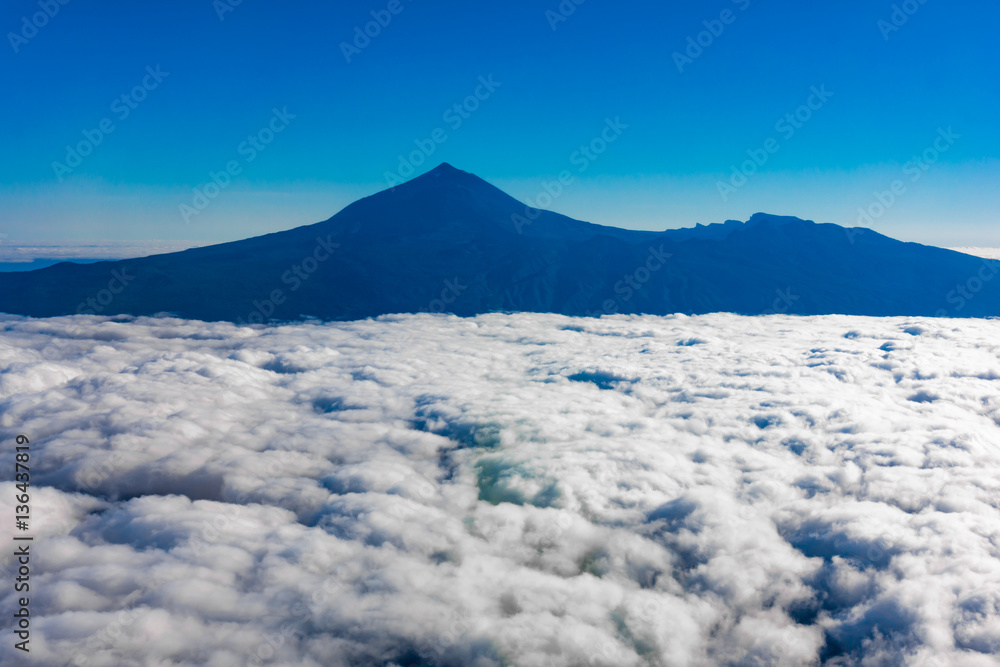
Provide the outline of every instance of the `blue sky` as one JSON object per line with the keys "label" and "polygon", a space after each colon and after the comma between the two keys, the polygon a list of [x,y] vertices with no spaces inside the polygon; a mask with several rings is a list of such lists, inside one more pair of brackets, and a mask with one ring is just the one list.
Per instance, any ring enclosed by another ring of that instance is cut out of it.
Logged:
{"label": "blue sky", "polygon": [[[551,208],[584,220],[649,230],[747,218],[759,210],[854,226],[865,209],[874,229],[898,238],[941,245],[1000,246],[1000,125],[996,3],[926,0],[822,3],[727,0],[683,3],[564,1],[487,3],[411,0],[330,3],[188,0],[165,2],[11,0],[1,10],[0,83],[8,94],[0,175],[0,239],[182,239],[221,242],[320,221],[359,197],[380,190],[422,144],[416,174],[445,161],[492,181],[519,198],[533,200],[566,169],[574,180],[552,199]],[[94,143],[75,167],[66,147]],[[611,143],[599,139],[610,121],[620,129]]]}

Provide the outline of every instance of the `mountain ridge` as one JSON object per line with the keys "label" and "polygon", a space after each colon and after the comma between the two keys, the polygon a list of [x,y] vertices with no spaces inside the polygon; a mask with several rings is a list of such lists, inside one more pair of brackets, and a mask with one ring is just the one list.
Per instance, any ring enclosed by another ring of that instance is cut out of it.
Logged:
{"label": "mountain ridge", "polygon": [[532,208],[478,177],[444,163],[425,174],[352,203],[325,221],[241,240],[137,259],[79,265],[66,262],[34,271],[0,275],[0,312],[43,317],[68,314],[135,315],[174,314],[183,318],[255,323],[301,319],[346,320],[396,313],[431,311],[469,315],[497,311],[556,312],[569,315],[700,313],[722,311],[750,314],[778,312],[801,314],[1000,316],[1000,280],[992,281],[998,265],[952,251],[896,241],[868,229],[850,229],[793,217],[757,213],[745,222],[734,221],[661,232],[628,230],[581,221],[550,211]]}

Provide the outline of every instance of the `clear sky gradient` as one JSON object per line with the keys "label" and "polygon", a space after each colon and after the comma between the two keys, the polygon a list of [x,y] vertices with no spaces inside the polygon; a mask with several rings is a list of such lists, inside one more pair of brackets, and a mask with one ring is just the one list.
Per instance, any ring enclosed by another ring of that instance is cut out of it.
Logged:
{"label": "clear sky gradient", "polygon": [[[86,239],[226,241],[316,222],[362,196],[386,188],[390,173],[421,173],[443,161],[484,177],[516,196],[584,220],[639,229],[660,229],[740,219],[761,211],[858,226],[860,208],[873,214],[868,225],[893,237],[938,245],[1000,246],[1000,89],[997,2],[897,1],[850,0],[834,3],[721,0],[681,3],[550,0],[479,3],[421,0],[318,3],[221,0],[107,1],[10,0],[0,8],[0,82],[6,94],[0,168],[0,240]],[[560,193],[552,184],[564,170],[573,176]]]}

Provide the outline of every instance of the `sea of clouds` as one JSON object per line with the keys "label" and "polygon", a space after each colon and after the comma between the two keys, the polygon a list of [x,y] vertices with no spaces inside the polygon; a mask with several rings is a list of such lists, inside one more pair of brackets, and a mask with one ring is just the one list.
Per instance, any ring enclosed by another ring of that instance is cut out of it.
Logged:
{"label": "sea of clouds", "polygon": [[991,259],[1000,259],[1000,248],[972,247],[951,248],[951,249],[965,254]]}
{"label": "sea of clouds", "polygon": [[[31,438],[33,542],[31,655],[14,651],[11,547],[0,552],[0,663],[54,665],[477,665],[862,665],[975,666],[1000,664],[1000,320],[743,317],[733,315],[581,318],[497,314],[468,319],[434,315],[390,316],[371,321],[251,328],[169,319],[0,317],[0,479],[13,480],[13,437]],[[15,489],[0,482],[0,545],[11,545]]]}
{"label": "sea of clouds", "polygon": [[38,259],[70,261],[77,259],[124,259],[142,257],[157,254],[170,253],[207,245],[205,242],[164,240],[132,241],[23,241],[7,240],[4,233],[0,238],[0,263],[30,263]]}

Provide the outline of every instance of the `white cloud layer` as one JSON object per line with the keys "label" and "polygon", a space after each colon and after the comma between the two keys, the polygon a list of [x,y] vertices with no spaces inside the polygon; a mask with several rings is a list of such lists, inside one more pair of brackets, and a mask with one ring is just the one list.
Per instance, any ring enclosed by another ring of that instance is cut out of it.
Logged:
{"label": "white cloud layer", "polygon": [[1000,259],[1000,248],[970,247],[961,247],[957,248],[952,248],[950,249],[966,254],[991,259]]}
{"label": "white cloud layer", "polygon": [[[31,662],[25,663],[4,630],[0,663],[56,665],[709,665],[998,665],[1000,637],[1000,321],[969,320],[705,316],[580,318],[497,314],[468,319],[429,315],[384,317],[374,321],[261,329],[150,318],[0,318],[0,434],[6,444],[19,432],[32,437],[34,542]],[[14,487],[0,483],[0,541],[10,545]],[[8,629],[16,603],[11,586],[3,582],[0,612]],[[4,455],[1,479],[12,480],[12,456]]]}
{"label": "white cloud layer", "polygon": [[174,252],[207,245],[205,242],[160,240],[138,241],[23,241],[4,240],[0,235],[0,262],[13,263],[28,263],[38,259],[56,259],[70,261],[74,259],[127,259]]}

